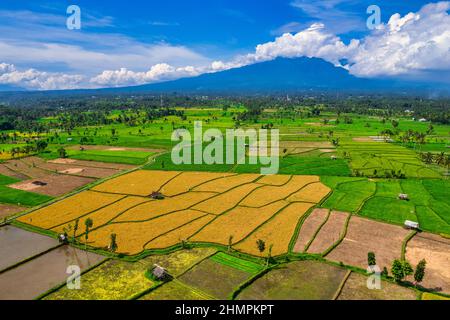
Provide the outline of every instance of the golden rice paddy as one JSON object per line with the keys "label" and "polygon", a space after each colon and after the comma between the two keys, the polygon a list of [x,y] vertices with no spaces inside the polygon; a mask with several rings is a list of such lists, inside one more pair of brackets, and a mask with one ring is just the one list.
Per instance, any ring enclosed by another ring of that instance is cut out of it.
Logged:
{"label": "golden rice paddy", "polygon": [[313,183],[306,186],[288,198],[287,200],[291,202],[310,202],[317,203],[327,195],[331,190],[331,189],[321,183]]}
{"label": "golden rice paddy", "polygon": [[[266,242],[267,246],[273,245],[272,255],[285,254],[300,218],[329,192],[328,188],[321,184],[317,176],[262,176],[255,174],[243,174],[149,171],[136,171],[102,183],[89,191],[85,191],[18,218],[21,222],[60,233],[74,225],[75,220],[79,219],[79,229],[76,235],[81,243],[85,243],[84,230],[84,221],[89,218],[93,220],[94,226],[90,232],[87,244],[93,247],[107,249],[113,232],[117,235],[118,253],[134,255],[146,250],[163,249],[177,245],[184,239],[192,243],[198,242],[228,245],[230,237],[236,249],[254,255],[260,255],[255,242],[260,239]],[[158,200],[151,197],[152,192],[160,192],[165,198]],[[267,250],[261,255],[267,255]]]}
{"label": "golden rice paddy", "polygon": [[[254,255],[267,256],[269,247],[273,245],[271,255],[276,256],[288,252],[289,243],[294,233],[299,220],[313,205],[309,203],[293,203],[260,228],[253,233],[243,241],[234,246],[234,248],[240,251]],[[261,253],[258,249],[256,242],[259,240],[263,240],[266,244],[266,250]]]}
{"label": "golden rice paddy", "polygon": [[165,185],[161,188],[161,193],[165,196],[171,197],[179,194],[189,192],[195,187],[207,182],[211,181],[213,184],[216,179],[226,177],[232,175],[227,173],[214,173],[192,172],[183,172],[170,181]]}
{"label": "golden rice paddy", "polygon": [[262,176],[255,174],[238,174],[240,175],[235,175],[209,182],[195,188],[194,191],[200,191],[215,192],[222,193],[230,190],[238,186],[252,182],[253,182]]}
{"label": "golden rice paddy", "polygon": [[203,227],[214,219],[214,215],[206,215],[185,225],[180,227],[173,231],[160,236],[147,244],[144,249],[162,249],[170,247],[180,243],[184,240],[186,240]]}
{"label": "golden rice paddy", "polygon": [[256,190],[245,199],[242,203],[242,205],[252,207],[261,207],[268,204],[285,198],[304,187],[306,185],[310,183],[319,181],[319,178],[316,176],[293,176],[285,185],[281,186],[265,186]]}
{"label": "golden rice paddy", "polygon": [[37,226],[44,229],[48,229],[78,218],[123,198],[125,196],[112,194],[100,193],[89,191],[85,191],[71,197],[33,212],[27,215],[18,218],[18,221]]}
{"label": "golden rice paddy", "polygon": [[102,192],[124,194],[130,195],[147,196],[154,192],[159,191],[163,185],[180,173],[181,172],[150,171],[139,170],[107,181],[93,188],[93,190]]}
{"label": "golden rice paddy", "polygon": [[225,212],[231,209],[236,206],[250,193],[254,190],[260,187],[260,185],[254,183],[250,183],[236,188],[229,191],[221,194],[213,198],[199,204],[194,207],[195,209],[203,211],[214,214],[220,214]]}
{"label": "golden rice paddy", "polygon": [[262,208],[255,208],[237,207],[223,215],[219,216],[216,220],[209,224],[197,234],[189,239],[194,242],[212,242],[227,245],[229,244],[230,235],[232,238],[232,243],[235,243],[241,240],[283,208],[289,204],[284,201],[280,201]]}

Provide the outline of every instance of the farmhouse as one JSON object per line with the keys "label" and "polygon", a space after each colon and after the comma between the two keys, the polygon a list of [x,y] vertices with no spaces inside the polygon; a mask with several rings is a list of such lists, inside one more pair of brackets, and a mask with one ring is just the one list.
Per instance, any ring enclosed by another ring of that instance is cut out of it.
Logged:
{"label": "farmhouse", "polygon": [[415,230],[419,229],[419,224],[418,222],[414,222],[412,221],[406,220],[404,224],[406,228],[411,229],[417,229]]}

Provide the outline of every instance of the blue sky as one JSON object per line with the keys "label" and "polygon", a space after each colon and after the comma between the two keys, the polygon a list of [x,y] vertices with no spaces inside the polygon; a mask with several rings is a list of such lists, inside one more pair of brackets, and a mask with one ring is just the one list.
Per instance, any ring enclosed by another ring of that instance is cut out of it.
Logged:
{"label": "blue sky", "polygon": [[[94,1],[90,0],[68,1],[44,1],[2,0],[0,4],[0,63],[14,65],[14,70],[24,72],[30,69],[50,73],[61,73],[68,76],[93,77],[107,70],[116,71],[125,68],[130,72],[146,72],[156,65],[158,75],[173,70],[158,64],[166,64],[173,68],[183,68],[172,73],[169,78],[187,74],[194,75],[208,69],[208,65],[215,61],[233,61],[237,58],[254,53],[257,45],[273,42],[276,38],[287,32],[295,34],[308,28],[313,24],[321,23],[321,33],[336,36],[345,46],[349,45],[352,39],[360,40],[371,35],[371,31],[366,28],[367,6],[375,4],[381,8],[382,22],[387,24],[391,16],[398,13],[402,17],[411,12],[416,13],[430,1],[406,0],[376,1],[372,0],[354,1],[330,0],[326,1],[288,0],[245,0],[239,1],[211,0],[181,1],[177,0],[155,1]],[[67,5],[76,4],[81,8],[82,30],[68,30],[65,25]],[[317,55],[334,63],[336,57]],[[354,61],[364,60],[360,54]],[[448,16],[448,9],[444,8],[442,12]],[[3,81],[14,82],[8,76]],[[136,75],[127,73],[128,78]],[[233,63],[238,66],[245,63]],[[87,83],[85,79],[79,82]]]}

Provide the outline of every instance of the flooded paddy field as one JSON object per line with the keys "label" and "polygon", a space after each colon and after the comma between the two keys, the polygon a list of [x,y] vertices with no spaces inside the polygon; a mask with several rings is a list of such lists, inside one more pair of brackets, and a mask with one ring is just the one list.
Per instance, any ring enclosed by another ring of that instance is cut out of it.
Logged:
{"label": "flooded paddy field", "polygon": [[28,262],[15,268],[0,274],[0,300],[28,300],[33,299],[52,288],[65,282],[70,275],[67,273],[67,268],[74,265],[79,266],[82,271],[102,261],[105,257],[77,249],[67,246],[62,246],[51,251]]}
{"label": "flooded paddy field", "polygon": [[58,245],[58,241],[52,238],[20,229],[9,225],[0,228],[0,271],[28,258],[50,249]]}

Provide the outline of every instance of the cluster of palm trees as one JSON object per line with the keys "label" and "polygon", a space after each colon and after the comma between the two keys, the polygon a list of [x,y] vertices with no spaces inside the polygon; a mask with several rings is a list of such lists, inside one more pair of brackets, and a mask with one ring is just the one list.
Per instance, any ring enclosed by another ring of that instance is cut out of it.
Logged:
{"label": "cluster of palm trees", "polygon": [[426,142],[427,133],[423,133],[409,129],[409,130],[406,131],[399,137],[402,143],[407,144],[415,143],[414,144],[414,149],[418,143],[419,146],[420,145],[424,145]]}
{"label": "cluster of palm trees", "polygon": [[427,153],[421,153],[420,156],[422,161],[427,164],[431,164],[434,163],[438,165],[443,166],[448,168],[450,165],[450,155],[445,154],[445,152],[442,152],[438,154],[434,154],[430,152],[425,152]]}

